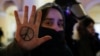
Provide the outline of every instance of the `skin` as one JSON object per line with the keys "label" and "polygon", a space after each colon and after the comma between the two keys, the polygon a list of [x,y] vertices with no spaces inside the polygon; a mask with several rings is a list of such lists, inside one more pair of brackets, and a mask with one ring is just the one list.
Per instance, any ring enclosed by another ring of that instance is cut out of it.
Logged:
{"label": "skin", "polygon": [[[25,6],[24,10],[24,14],[23,19],[24,19],[22,24],[21,25],[20,19],[18,15],[18,12],[16,11],[14,12],[17,26],[16,35],[15,33],[15,38],[17,42],[20,47],[26,49],[27,50],[31,50],[35,48],[45,42],[53,38],[50,37],[52,36],[47,36],[49,35],[39,38],[38,37],[38,33],[41,20],[42,12],[40,11],[37,12],[36,21],[34,21],[35,17],[36,12],[35,14],[36,11],[36,7],[34,6],[32,7],[32,11],[31,15],[29,19],[29,23],[28,20],[28,6]],[[23,36],[22,37],[21,32],[25,33],[26,34],[25,36],[30,36],[33,38],[29,41],[27,41],[22,38]],[[28,32],[23,30],[24,28],[26,30],[27,28],[30,33],[29,29],[30,31],[31,29],[33,33],[34,31],[33,35],[28,35],[26,33]],[[34,22],[34,23],[33,24],[33,22]]]}
{"label": "skin", "polygon": [[94,24],[95,23],[90,23],[87,28],[87,31],[93,35],[95,35]]}
{"label": "skin", "polygon": [[53,8],[50,8],[48,14],[42,24],[42,27],[48,28],[52,29],[56,31],[62,31],[63,29],[63,18],[60,12],[57,10]]}

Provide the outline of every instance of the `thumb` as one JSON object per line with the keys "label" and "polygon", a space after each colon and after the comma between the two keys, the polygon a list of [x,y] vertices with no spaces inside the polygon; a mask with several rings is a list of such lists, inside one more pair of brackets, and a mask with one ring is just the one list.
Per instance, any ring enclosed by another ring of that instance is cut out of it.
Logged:
{"label": "thumb", "polygon": [[39,41],[40,39],[39,44],[41,44],[51,39],[52,39],[52,37],[48,35],[45,36],[40,38]]}

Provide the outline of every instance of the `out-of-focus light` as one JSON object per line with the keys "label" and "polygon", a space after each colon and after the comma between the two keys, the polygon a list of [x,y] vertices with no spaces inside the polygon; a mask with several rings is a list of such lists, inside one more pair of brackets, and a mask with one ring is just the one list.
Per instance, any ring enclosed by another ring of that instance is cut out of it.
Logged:
{"label": "out-of-focus light", "polygon": [[67,15],[70,15],[71,13],[70,9],[71,8],[67,7],[66,12]]}
{"label": "out-of-focus light", "polygon": [[14,11],[19,9],[16,7],[18,6],[12,5],[10,6],[6,9],[6,13],[10,15],[14,16]]}
{"label": "out-of-focus light", "polygon": [[99,40],[100,38],[100,24],[96,24],[94,25],[95,31],[99,34],[98,38],[99,36]]}

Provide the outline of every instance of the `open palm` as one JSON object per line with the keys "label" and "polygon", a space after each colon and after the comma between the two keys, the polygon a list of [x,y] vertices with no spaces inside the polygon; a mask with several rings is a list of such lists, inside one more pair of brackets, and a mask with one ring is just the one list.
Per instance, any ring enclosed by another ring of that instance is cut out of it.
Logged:
{"label": "open palm", "polygon": [[[50,36],[46,36],[39,38],[38,37],[39,28],[41,20],[42,13],[43,12],[39,11],[36,13],[36,8],[37,7],[33,6],[32,9],[31,15],[28,22],[28,6],[25,6],[24,11],[24,15],[23,20],[24,18],[22,25],[19,18],[18,13],[17,11],[14,12],[17,25],[16,36],[17,43],[18,43],[20,47],[25,49],[30,50],[36,47],[50,39],[52,38]],[[34,14],[38,14],[36,15]]]}

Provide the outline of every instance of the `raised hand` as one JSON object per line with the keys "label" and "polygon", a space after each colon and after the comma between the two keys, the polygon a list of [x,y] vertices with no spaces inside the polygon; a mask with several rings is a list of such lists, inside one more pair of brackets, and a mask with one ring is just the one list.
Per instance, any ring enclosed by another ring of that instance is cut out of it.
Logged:
{"label": "raised hand", "polygon": [[[25,6],[24,11],[24,17],[23,18],[24,20],[22,24],[21,23],[19,18],[18,13],[17,11],[14,12],[17,26],[16,35],[15,36],[17,37],[15,37],[17,41],[17,42],[20,47],[25,49],[28,50],[34,49],[34,48],[47,41],[48,40],[52,39],[51,38],[50,36],[46,36],[39,38],[38,37],[39,28],[41,20],[42,13],[43,12],[39,11],[36,13],[36,8],[37,7],[33,6],[32,9],[31,15],[28,22],[28,6]],[[34,14],[38,14],[36,15]]]}

